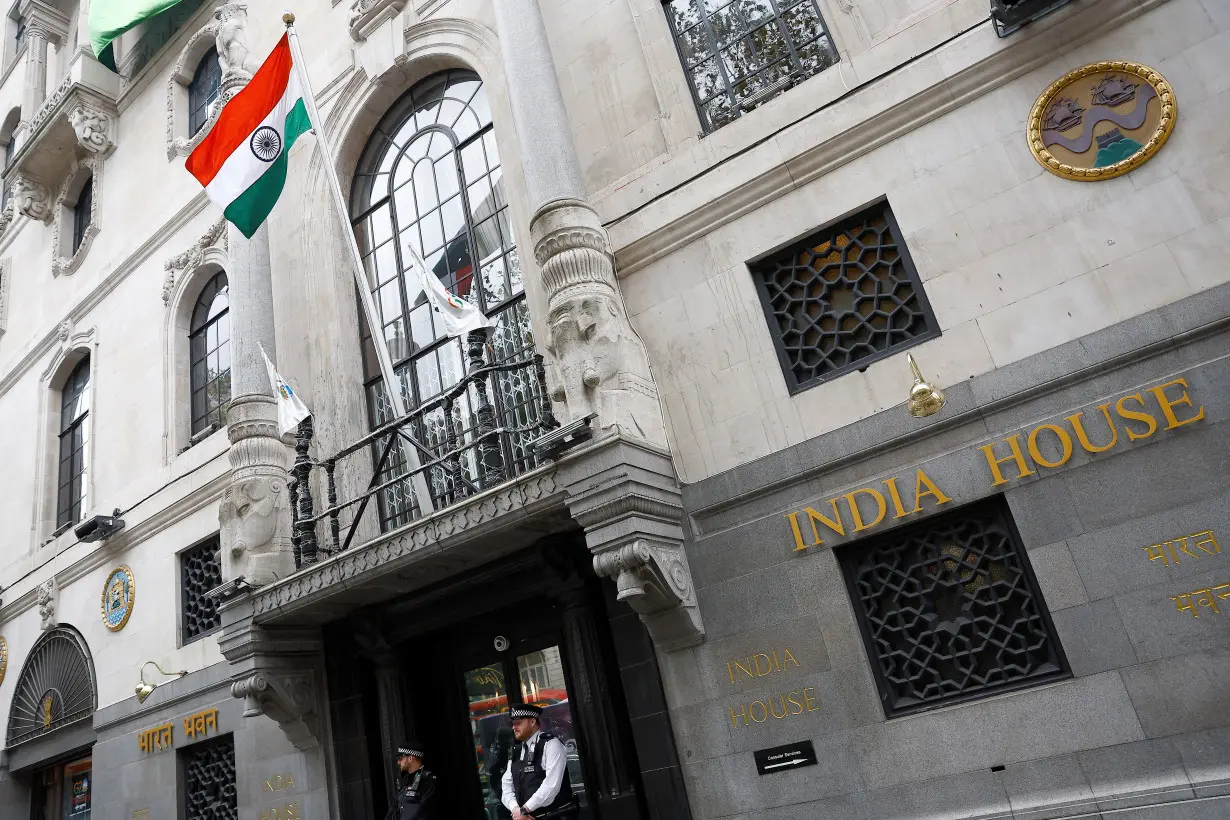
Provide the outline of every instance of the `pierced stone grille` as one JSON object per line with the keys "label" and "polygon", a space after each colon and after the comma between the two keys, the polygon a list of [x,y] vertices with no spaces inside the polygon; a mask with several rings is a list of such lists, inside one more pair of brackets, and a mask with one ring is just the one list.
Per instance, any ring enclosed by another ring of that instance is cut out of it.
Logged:
{"label": "pierced stone grille", "polygon": [[875,540],[855,543],[838,551],[887,714],[893,716],[1067,676],[1067,665],[1002,498],[957,510]]}
{"label": "pierced stone grille", "polygon": [[751,266],[787,380],[792,392],[808,388],[940,334],[938,327],[887,203],[880,203],[857,215],[816,233],[785,250]]}
{"label": "pierced stone grille", "polygon": [[182,642],[186,644],[219,628],[222,623],[217,610],[217,601],[205,594],[223,583],[220,556],[220,540],[215,537],[181,553],[181,572]]}
{"label": "pierced stone grille", "polygon": [[215,742],[190,746],[180,752],[184,782],[185,804],[185,820],[238,820],[235,755],[233,737],[227,736]]}

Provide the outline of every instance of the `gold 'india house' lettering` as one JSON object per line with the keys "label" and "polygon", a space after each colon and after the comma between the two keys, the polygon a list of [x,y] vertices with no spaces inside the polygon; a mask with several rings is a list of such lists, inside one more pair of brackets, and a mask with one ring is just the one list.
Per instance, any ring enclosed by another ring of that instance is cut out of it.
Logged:
{"label": "gold 'india house' lettering", "polygon": [[[1038,425],[1027,434],[1022,445],[1022,434],[1013,434],[1003,439],[980,447],[991,473],[994,487],[1034,475],[1037,468],[1059,468],[1070,460],[1078,444],[1084,451],[1095,454],[1109,450],[1121,441],[1120,425],[1127,441],[1132,442],[1149,438],[1161,429],[1167,431],[1201,420],[1205,417],[1205,408],[1194,403],[1188,393],[1186,379],[1178,378],[1147,390],[1123,396],[1113,403],[1114,411],[1112,416],[1111,401],[1100,405],[1090,419],[1083,411],[1066,417],[1063,424],[1047,423]],[[1144,393],[1148,393],[1160,411],[1161,421],[1154,415]]]}
{"label": "gold 'india house' lettering", "polygon": [[[884,492],[872,487],[863,487],[826,501],[831,515],[809,506],[787,514],[797,551],[824,543],[820,527],[844,537],[847,531],[842,513],[844,508],[848,518],[854,525],[849,531],[855,533],[875,527],[885,520],[891,503],[893,521],[922,511],[924,499],[930,498],[933,505],[938,507],[953,500],[921,469],[917,469],[914,479],[914,506],[907,511],[895,476],[881,481]],[[810,543],[804,538],[805,529],[811,537]]]}
{"label": "gold 'india house' lettering", "polygon": [[762,700],[755,700],[748,703],[741,703],[736,707],[730,707],[730,717],[734,728],[747,727],[753,723],[763,723],[771,719],[780,720],[820,710],[814,687],[805,687],[785,694],[774,695]]}
{"label": "gold 'india house' lettering", "polygon": [[791,663],[797,668],[800,664],[790,650],[786,648],[779,654],[775,649],[769,653],[761,652],[738,659],[728,660],[728,672],[731,683],[735,683],[744,677],[750,678],[763,677],[778,672],[783,672]]}

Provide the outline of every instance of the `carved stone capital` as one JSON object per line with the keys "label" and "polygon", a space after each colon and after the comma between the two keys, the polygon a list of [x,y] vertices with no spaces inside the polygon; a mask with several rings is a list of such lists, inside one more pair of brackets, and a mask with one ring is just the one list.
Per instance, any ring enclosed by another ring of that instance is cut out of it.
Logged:
{"label": "carved stone capital", "polygon": [[18,173],[12,180],[12,196],[18,211],[31,220],[46,222],[52,215],[52,199],[49,187],[30,177]]}
{"label": "carved stone capital", "polygon": [[275,721],[295,747],[302,751],[318,747],[318,723],[315,706],[316,692],[312,674],[308,671],[258,670],[232,682],[232,696],[244,700],[244,718],[266,716]]}
{"label": "carved stone capital", "polygon": [[294,564],[291,540],[291,513],[288,485],[289,454],[279,435],[276,404],[271,396],[245,395],[233,400],[228,410],[228,436],[232,444],[228,454],[232,470],[232,483],[224,492],[219,511],[219,519],[224,579],[229,580],[242,575],[253,585],[258,587],[294,573]]}
{"label": "carved stone capital", "polygon": [[89,152],[104,157],[110,154],[115,148],[114,133],[115,125],[114,116],[101,108],[84,101],[76,101],[68,111],[68,119],[76,135],[78,143]]}
{"label": "carved stone capital", "polygon": [[612,436],[576,452],[560,464],[560,477],[567,481],[567,502],[574,519],[583,525],[597,574],[615,580],[618,597],[639,614],[656,645],[666,651],[694,645],[703,640],[704,631],[684,547],[682,496],[668,453],[635,441]]}
{"label": "carved stone capital", "polygon": [[596,213],[588,204],[578,200],[558,200],[542,208],[531,222],[531,235],[547,298],[547,380],[552,400],[566,404],[570,422],[596,413],[600,428],[641,438],[663,448],[667,442],[658,394],[649,369],[648,356],[627,315],[618,288],[608,240]]}

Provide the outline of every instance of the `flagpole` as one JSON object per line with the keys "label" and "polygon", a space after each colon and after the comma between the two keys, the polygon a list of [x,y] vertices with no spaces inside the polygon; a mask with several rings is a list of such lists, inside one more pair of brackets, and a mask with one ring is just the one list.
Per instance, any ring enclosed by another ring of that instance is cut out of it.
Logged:
{"label": "flagpole", "polygon": [[[293,59],[293,65],[304,91],[304,101],[311,125],[323,154],[323,163],[336,210],[351,260],[351,266],[386,390],[395,418],[402,419],[408,414],[383,332],[383,325],[377,312],[370,288],[366,280],[361,253],[348,215],[349,211],[333,161],[333,153],[319,114],[294,25],[295,15],[288,11],[283,15]],[[421,465],[415,448],[398,436],[399,445],[411,475],[411,483],[421,514],[425,515],[435,511],[434,502],[423,473],[419,472]],[[415,263],[423,264],[415,257]]]}

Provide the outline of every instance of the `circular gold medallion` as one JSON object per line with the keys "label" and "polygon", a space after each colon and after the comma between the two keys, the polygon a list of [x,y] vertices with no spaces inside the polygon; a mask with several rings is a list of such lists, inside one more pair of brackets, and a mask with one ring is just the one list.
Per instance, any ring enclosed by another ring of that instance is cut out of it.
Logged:
{"label": "circular gold medallion", "polygon": [[1122,61],[1104,61],[1083,66],[1068,73],[1047,88],[1033,105],[1028,122],[1028,142],[1034,157],[1049,171],[1063,178],[1086,181],[1114,178],[1134,170],[1157,153],[1173,131],[1177,115],[1177,105],[1172,88],[1156,70],[1140,64]]}
{"label": "circular gold medallion", "polygon": [[105,627],[116,633],[123,628],[130,618],[135,601],[135,579],[129,567],[120,565],[110,573],[104,585],[102,596],[102,617]]}
{"label": "circular gold medallion", "polygon": [[0,684],[2,684],[7,670],[8,656],[7,642],[3,636],[0,636]]}

